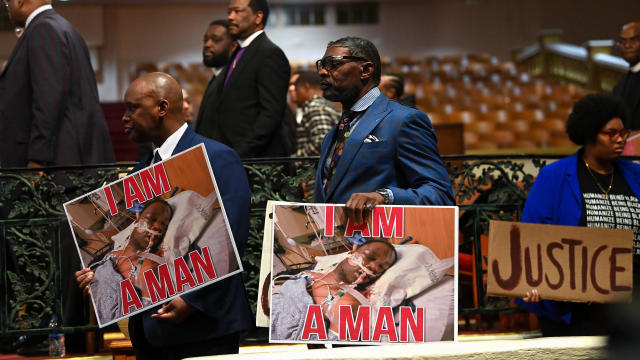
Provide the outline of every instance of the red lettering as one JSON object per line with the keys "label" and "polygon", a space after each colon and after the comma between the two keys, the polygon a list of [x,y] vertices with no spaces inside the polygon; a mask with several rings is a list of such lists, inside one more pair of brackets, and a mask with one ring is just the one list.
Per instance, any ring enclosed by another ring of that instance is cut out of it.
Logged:
{"label": "red lettering", "polygon": [[327,236],[334,236],[334,207],[329,205],[325,206],[325,224],[324,235]]}
{"label": "red lettering", "polygon": [[616,272],[623,272],[627,269],[622,266],[617,266],[616,256],[618,255],[632,253],[631,249],[627,248],[613,248],[611,253],[610,264],[611,268],[610,269],[610,275],[611,291],[630,291],[632,287],[621,285],[617,285],[616,278]]}
{"label": "red lettering", "polygon": [[380,341],[382,335],[387,335],[390,342],[398,342],[396,329],[392,311],[392,308],[388,306],[384,306],[380,307],[374,328],[373,337],[372,341]]}
{"label": "red lettering", "polygon": [[188,284],[190,287],[194,287],[197,285],[192,275],[189,270],[185,261],[182,257],[174,259],[174,265],[176,284],[176,289],[178,293],[184,291],[184,286]]}
{"label": "red lettering", "polygon": [[[381,237],[380,232],[382,229],[382,237],[389,238],[394,237],[399,238],[403,238],[403,214],[404,208],[400,207],[390,207],[389,215],[387,217],[386,208],[382,207],[375,207],[373,210],[373,224],[372,228],[374,237]],[[395,229],[395,236],[394,234]]]}
{"label": "red lettering", "polygon": [[126,315],[129,314],[131,305],[135,307],[135,310],[139,310],[143,307],[142,303],[133,285],[129,279],[126,279],[121,282],[121,297],[123,306],[122,307],[122,315]]}
{"label": "red lettering", "polygon": [[203,284],[204,280],[202,273],[203,269],[209,280],[215,279],[216,275],[211,256],[208,247],[204,247],[202,250],[202,258],[197,250],[190,253],[189,254],[190,259],[194,270],[194,273],[199,284]]}
{"label": "red lettering", "polygon": [[118,209],[114,198],[110,186],[107,186],[103,189],[108,203],[111,215],[116,215],[119,211]]}
{"label": "red lettering", "polygon": [[343,341],[350,340],[355,340],[370,341],[370,308],[367,306],[362,306],[358,307],[355,324],[354,323],[352,307],[347,305],[341,305],[339,309],[339,339]]}
{"label": "red lettering", "polygon": [[155,275],[153,270],[148,270],[144,272],[144,277],[152,302],[154,303],[160,300],[163,300],[167,298],[167,292],[169,296],[175,295],[175,291],[169,272],[168,265],[165,263],[158,266],[159,280]]}
{"label": "red lettering", "polygon": [[312,334],[316,334],[319,340],[327,340],[327,335],[323,317],[321,305],[313,304],[308,307],[304,322],[303,329],[301,337],[302,340],[309,340]]}
{"label": "red lettering", "polygon": [[158,163],[153,166],[153,171],[155,176],[152,176],[150,169],[146,169],[141,171],[139,175],[146,195],[147,199],[151,199],[155,196],[158,196],[169,191],[171,189],[164,165],[164,163]]}
{"label": "red lettering", "polygon": [[411,328],[411,333],[416,343],[417,342],[424,342],[425,325],[424,322],[424,308],[416,308],[416,312],[415,317],[410,307],[402,306],[404,307],[400,307],[400,342],[409,342],[408,329]]}
{"label": "red lettering", "polygon": [[345,233],[345,236],[348,237],[353,236],[354,231],[360,231],[362,236],[365,237],[370,237],[371,233],[368,222],[364,222],[360,225],[355,225],[352,221],[348,219],[347,221],[347,225]]}
{"label": "red lettering", "polygon": [[133,200],[137,200],[141,204],[145,202],[146,200],[134,176],[124,177],[124,183],[123,181],[124,189],[126,209],[133,207]]}

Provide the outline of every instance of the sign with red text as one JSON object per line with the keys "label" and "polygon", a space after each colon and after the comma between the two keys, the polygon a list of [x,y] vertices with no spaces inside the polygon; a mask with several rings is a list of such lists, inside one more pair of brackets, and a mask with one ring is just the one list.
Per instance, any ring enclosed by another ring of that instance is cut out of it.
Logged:
{"label": "sign with red text", "polygon": [[457,333],[457,279],[457,235],[458,207],[382,206],[363,212],[364,223],[356,223],[346,216],[345,206],[340,205],[291,203],[276,202],[267,212],[272,221],[271,256],[263,256],[262,272],[270,272],[270,276],[260,276],[266,280],[262,287],[270,291],[270,299],[262,296],[258,310],[269,322],[271,343],[347,343],[368,344],[401,343],[454,340]]}
{"label": "sign with red text", "polygon": [[633,271],[632,252],[633,230],[607,229],[523,223],[499,221],[491,221],[489,236],[489,254],[487,289],[489,295],[522,297],[532,289],[538,289],[542,299],[570,301],[607,303],[631,300]]}
{"label": "sign with red text", "polygon": [[210,284],[242,271],[242,267],[214,175],[204,145],[199,145],[104,186],[63,205],[71,228],[83,268],[91,269],[90,291],[99,326],[102,327],[170,300],[175,297]]}

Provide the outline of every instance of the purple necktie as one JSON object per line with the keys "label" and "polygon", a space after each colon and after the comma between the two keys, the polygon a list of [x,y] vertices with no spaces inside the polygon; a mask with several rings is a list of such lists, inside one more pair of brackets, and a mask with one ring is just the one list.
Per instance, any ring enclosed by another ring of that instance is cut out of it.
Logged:
{"label": "purple necktie", "polygon": [[224,86],[226,86],[230,77],[231,74],[235,68],[240,58],[247,48],[245,47],[239,50],[236,54],[230,67],[226,75],[224,83]]}

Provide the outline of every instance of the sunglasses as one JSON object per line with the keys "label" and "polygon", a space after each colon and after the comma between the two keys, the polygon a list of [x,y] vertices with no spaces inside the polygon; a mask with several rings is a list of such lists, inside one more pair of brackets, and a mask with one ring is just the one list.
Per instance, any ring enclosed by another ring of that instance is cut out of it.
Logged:
{"label": "sunglasses", "polygon": [[608,135],[609,139],[613,141],[618,135],[624,140],[625,140],[629,137],[631,133],[631,129],[629,129],[624,128],[619,130],[615,129],[603,130],[599,132],[602,134]]}
{"label": "sunglasses", "polygon": [[316,61],[316,67],[318,72],[323,69],[329,71],[333,70],[339,66],[350,61],[342,61],[344,60],[369,62],[370,61],[362,57],[354,56],[327,56],[322,59]]}

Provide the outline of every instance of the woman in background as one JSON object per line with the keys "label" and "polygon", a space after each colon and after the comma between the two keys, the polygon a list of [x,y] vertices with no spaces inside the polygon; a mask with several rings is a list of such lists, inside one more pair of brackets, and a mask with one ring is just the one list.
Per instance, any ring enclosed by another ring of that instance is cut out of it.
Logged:
{"label": "woman in background", "polygon": [[[574,143],[582,146],[577,153],[544,167],[540,172],[529,194],[522,216],[522,222],[603,228],[634,229],[633,251],[634,293],[638,290],[640,267],[640,165],[620,159],[630,131],[626,126],[629,118],[627,110],[621,100],[608,94],[590,94],[575,103],[567,123],[566,130],[569,137]],[[606,334],[610,306],[602,304],[565,302],[541,300],[537,290],[533,289],[521,300],[515,301],[539,317],[543,336],[573,336]]]}

